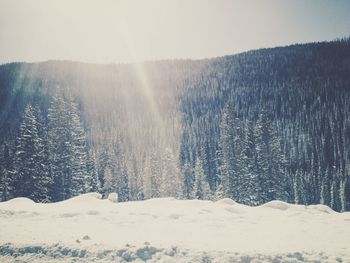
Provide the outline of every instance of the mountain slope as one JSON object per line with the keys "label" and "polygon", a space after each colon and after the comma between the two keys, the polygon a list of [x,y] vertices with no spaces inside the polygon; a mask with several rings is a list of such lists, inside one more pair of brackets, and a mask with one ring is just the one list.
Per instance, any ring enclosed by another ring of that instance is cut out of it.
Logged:
{"label": "mountain slope", "polygon": [[[350,80],[350,48],[349,39],[331,42],[315,43],[252,51],[232,56],[195,61],[186,60],[150,62],[131,65],[96,65],[72,62],[56,61],[29,64],[25,63],[8,64],[0,66],[0,138],[1,180],[3,200],[16,196],[15,185],[21,181],[15,159],[24,109],[30,104],[38,109],[37,118],[44,128],[42,134],[43,142],[50,132],[50,115],[55,98],[67,106],[64,114],[78,114],[85,133],[87,158],[85,165],[94,181],[89,187],[107,193],[115,190],[123,201],[165,196],[188,198],[212,199],[225,196],[246,204],[256,205],[275,199],[306,204],[324,203],[339,211],[350,209],[350,148],[349,90]],[[51,190],[49,199],[60,190],[71,196],[69,186],[63,186],[58,190],[48,183]],[[49,157],[46,166],[52,168],[52,145],[45,148]],[[56,183],[58,175],[50,169],[43,171]],[[79,175],[72,167],[66,182]],[[70,140],[62,135],[58,140]]]}

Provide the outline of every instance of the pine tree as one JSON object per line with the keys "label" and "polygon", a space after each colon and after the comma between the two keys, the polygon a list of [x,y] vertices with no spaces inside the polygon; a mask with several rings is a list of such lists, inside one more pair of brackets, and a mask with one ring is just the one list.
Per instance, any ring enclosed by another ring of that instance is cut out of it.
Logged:
{"label": "pine tree", "polygon": [[19,196],[28,197],[35,201],[46,202],[50,200],[49,191],[49,186],[51,182],[48,172],[48,166],[46,162],[45,148],[44,147],[43,140],[39,135],[39,124],[37,114],[32,106],[28,104],[25,109],[22,122],[20,128],[19,135],[17,139],[16,148],[13,167],[15,196]]}
{"label": "pine tree", "polygon": [[69,193],[73,196],[92,191],[93,187],[92,185],[93,179],[93,175],[88,170],[88,161],[86,139],[86,135],[79,116],[76,102],[71,99],[69,107],[69,111],[70,123],[69,127],[70,131],[70,137],[71,157],[70,161],[71,169],[71,181]]}
{"label": "pine tree", "polygon": [[88,152],[87,157],[87,162],[86,166],[88,174],[90,175],[91,181],[89,184],[91,185],[91,191],[95,192],[99,192],[101,188],[100,182],[96,168],[96,159],[94,151],[91,148]]}
{"label": "pine tree", "polygon": [[183,178],[183,194],[184,198],[190,198],[192,191],[194,177],[193,179],[193,169],[191,163],[190,151],[189,149],[190,147],[188,139],[189,137],[188,132],[184,126],[183,137],[182,135],[181,139],[179,158],[179,164]]}
{"label": "pine tree", "polygon": [[182,167],[182,173],[184,177],[184,190],[183,194],[184,198],[188,199],[191,197],[193,184],[194,178],[193,174],[193,170],[190,163],[186,162]]}
{"label": "pine tree", "polygon": [[270,148],[269,142],[271,133],[269,129],[269,125],[267,117],[265,112],[262,113],[264,114],[260,114],[259,118],[256,124],[254,132],[255,136],[256,148],[257,157],[256,155],[256,169],[259,176],[259,184],[261,187],[261,191],[259,194],[259,200],[263,203],[270,201],[274,199],[273,182],[272,177],[271,179],[272,173],[271,168],[269,164]]}
{"label": "pine tree", "polygon": [[118,188],[118,200],[122,202],[128,201],[130,200],[129,181],[127,169],[125,162],[120,172],[120,178]]}
{"label": "pine tree", "polygon": [[150,163],[150,159],[147,155],[143,161],[142,169],[143,181],[144,195],[145,199],[149,199],[152,198],[151,185],[151,176]]}
{"label": "pine tree", "polygon": [[219,177],[217,181],[217,185],[216,186],[215,191],[212,197],[213,201],[217,201],[222,199],[226,196],[224,196],[223,187],[221,182],[221,178]]}
{"label": "pine tree", "polygon": [[320,203],[329,206],[331,206],[331,193],[330,176],[330,172],[328,166],[325,172],[324,177],[322,181],[321,188],[321,198]]}
{"label": "pine tree", "polygon": [[166,148],[165,151],[163,158],[163,164],[162,175],[163,179],[162,190],[162,196],[169,196],[177,198],[182,198],[183,188],[183,180],[177,164],[178,163],[174,156],[173,152],[170,148]]}
{"label": "pine tree", "polygon": [[242,151],[241,155],[242,161],[241,165],[242,181],[240,189],[241,193],[241,200],[240,200],[243,204],[252,205],[254,206],[259,204],[259,194],[261,191],[258,179],[258,175],[256,169],[256,156],[253,126],[251,122],[247,121],[245,127],[245,132]]}
{"label": "pine tree", "polygon": [[161,168],[160,159],[155,149],[153,149],[150,154],[149,167],[149,171],[150,173],[148,178],[149,182],[149,186],[150,198],[157,198],[161,196],[161,186],[163,182],[162,181],[162,173]]}
{"label": "pine tree", "polygon": [[108,162],[109,157],[108,156],[108,151],[106,146],[104,145],[101,152],[98,156],[97,168],[98,179],[99,185],[99,192],[104,193],[106,169]]}
{"label": "pine tree", "polygon": [[312,191],[312,199],[311,203],[315,204],[319,203],[320,197],[320,177],[319,170],[320,172],[319,161],[317,160],[317,156],[314,152],[311,157],[311,161],[310,165],[312,185],[310,190]]}
{"label": "pine tree", "polygon": [[221,177],[222,189],[224,196],[231,198],[237,201],[240,201],[240,196],[241,192],[239,191],[241,175],[242,155],[241,141],[240,136],[241,130],[240,121],[237,119],[233,120],[232,112],[228,105],[224,109],[220,126],[220,146],[221,152],[218,154],[222,157],[220,170],[221,172]]}
{"label": "pine tree", "polygon": [[109,196],[107,195],[114,192],[116,192],[115,189],[116,182],[115,177],[112,170],[110,166],[109,165],[105,168],[104,173],[104,179],[103,192],[105,196]]}
{"label": "pine tree", "polygon": [[205,177],[204,171],[203,169],[201,160],[197,157],[195,168],[195,177],[192,195],[190,196],[195,199],[206,200],[211,199],[212,195],[211,196],[211,191],[208,183]]}
{"label": "pine tree", "polygon": [[48,113],[48,138],[49,144],[50,166],[51,173],[54,181],[53,186],[51,190],[54,201],[64,200],[71,197],[79,194],[88,192],[93,190],[93,185],[94,181],[93,174],[88,169],[89,162],[88,157],[88,150],[86,142],[86,134],[78,112],[78,105],[70,95],[66,101],[60,94],[56,94],[53,98]]}
{"label": "pine tree", "polygon": [[229,197],[236,201],[240,203],[244,203],[248,200],[245,200],[245,196],[247,189],[247,183],[245,186],[244,170],[243,172],[244,164],[244,158],[245,160],[244,151],[244,136],[242,122],[237,118],[235,118],[231,130],[233,141],[228,143],[234,144],[232,146],[231,161],[229,184],[229,193],[228,197]]}
{"label": "pine tree", "polygon": [[2,150],[0,158],[0,200],[3,201],[9,200],[11,198],[11,194],[13,190],[11,186],[13,185],[12,179],[9,149],[8,144],[7,146],[6,142],[2,148]]}
{"label": "pine tree", "polygon": [[263,109],[256,124],[255,129],[256,155],[257,153],[256,162],[257,172],[259,176],[259,182],[261,190],[259,199],[262,203],[277,199],[282,200],[287,200],[287,194],[284,190],[287,188],[285,184],[286,180],[285,175],[285,163],[278,137],[273,129],[266,111]]}
{"label": "pine tree", "polygon": [[130,194],[131,200],[143,200],[144,198],[144,188],[142,179],[142,175],[137,164],[137,162],[135,156],[132,156],[131,159],[131,164],[130,173],[132,174],[130,182]]}
{"label": "pine tree", "polygon": [[305,195],[304,182],[303,182],[301,173],[298,169],[295,174],[293,189],[294,191],[294,203],[297,204],[303,204],[305,201]]}
{"label": "pine tree", "polygon": [[53,184],[51,190],[51,195],[54,201],[60,201],[71,197],[70,188],[69,188],[71,181],[71,169],[70,162],[72,154],[71,151],[71,144],[69,124],[69,115],[67,103],[60,94],[55,94],[52,99],[48,112],[48,138],[49,148],[50,170],[53,180]]}

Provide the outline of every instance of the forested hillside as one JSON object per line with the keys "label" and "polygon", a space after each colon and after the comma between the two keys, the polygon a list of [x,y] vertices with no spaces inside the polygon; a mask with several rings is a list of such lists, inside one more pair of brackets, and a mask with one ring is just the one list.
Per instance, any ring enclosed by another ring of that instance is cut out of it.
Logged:
{"label": "forested hillside", "polygon": [[236,55],[196,61],[186,60],[147,62],[138,64],[98,65],[64,61],[53,61],[38,63],[13,63],[0,66],[0,200],[23,196],[42,202],[60,201],[84,192],[97,191],[105,194],[117,191],[120,201],[135,200],[169,196],[186,199],[214,199],[229,197],[243,204],[257,205],[276,199],[301,204],[326,204],[338,211],[350,210],[350,39],[257,50]]}

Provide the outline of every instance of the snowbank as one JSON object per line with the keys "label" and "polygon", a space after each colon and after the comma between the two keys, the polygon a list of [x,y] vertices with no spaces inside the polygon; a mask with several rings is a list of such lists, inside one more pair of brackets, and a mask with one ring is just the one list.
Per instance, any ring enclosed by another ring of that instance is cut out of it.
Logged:
{"label": "snowbank", "polygon": [[118,202],[118,194],[116,193],[110,193],[108,196],[108,200],[110,200],[110,201],[115,203]]}
{"label": "snowbank", "polygon": [[15,258],[27,262],[63,262],[73,257],[78,262],[138,261],[159,262],[308,262],[316,261],[323,262],[350,262],[350,213],[338,213],[325,206],[319,205],[309,206],[293,205],[278,201],[273,201],[258,207],[250,207],[239,204],[229,199],[220,200],[216,202],[193,200],[177,200],[173,198],[162,198],[136,202],[114,203],[96,193],[90,193],[61,202],[50,204],[39,204],[25,198],[17,198],[0,204],[0,262],[11,262]]}

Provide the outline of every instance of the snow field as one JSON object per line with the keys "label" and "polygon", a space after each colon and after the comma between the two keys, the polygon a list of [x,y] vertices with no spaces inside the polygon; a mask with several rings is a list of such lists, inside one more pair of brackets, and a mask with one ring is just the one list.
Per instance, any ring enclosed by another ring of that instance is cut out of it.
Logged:
{"label": "snow field", "polygon": [[284,262],[350,262],[350,212],[338,213],[323,205],[304,206],[300,205],[293,205],[278,201],[273,201],[259,207],[250,207],[236,203],[230,199],[223,199],[216,202],[195,200],[178,200],[171,198],[164,198],[133,202],[115,203],[107,199],[103,201],[98,193],[90,193],[61,202],[49,204],[38,204],[26,198],[17,198],[0,204],[0,262],[10,262],[14,259],[25,262],[57,262],[72,259],[77,262],[108,262],[112,261],[123,262]]}

